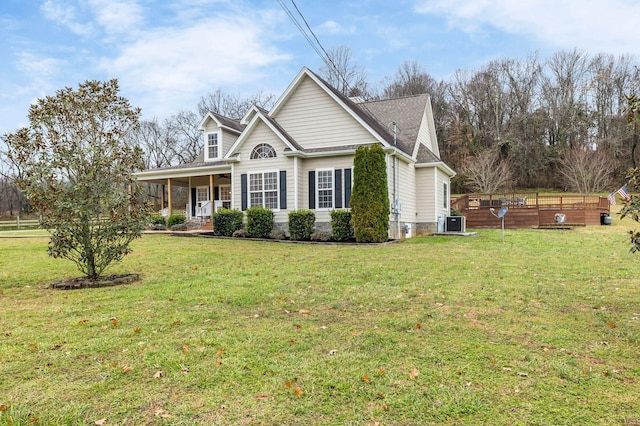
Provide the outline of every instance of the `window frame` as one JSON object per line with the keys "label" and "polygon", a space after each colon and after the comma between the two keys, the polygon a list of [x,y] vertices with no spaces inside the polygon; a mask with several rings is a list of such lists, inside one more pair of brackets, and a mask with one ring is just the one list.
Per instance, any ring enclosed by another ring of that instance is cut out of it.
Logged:
{"label": "window frame", "polygon": [[[249,160],[261,160],[273,158],[277,158],[277,153],[275,148],[271,145],[266,143],[261,143],[254,146],[249,156]],[[268,152],[273,155],[262,156],[261,155],[268,146]],[[261,149],[260,154],[258,154],[258,149]]]}
{"label": "window frame", "polygon": [[[222,148],[221,143],[222,137],[221,132],[217,131],[211,132],[206,133],[205,148],[205,161],[209,161],[216,160],[222,158]],[[210,156],[210,149],[215,147],[216,152],[217,156]],[[215,144],[211,144],[211,138],[215,135]]]}
{"label": "window frame", "polygon": [[[280,170],[262,170],[260,171],[253,171],[247,172],[247,208],[259,206],[275,211],[280,211]],[[273,173],[275,182],[275,189],[265,189],[265,175]],[[252,190],[252,176],[256,175],[261,175],[261,189],[257,190]],[[254,204],[252,198],[252,194],[257,194],[261,194],[261,204]],[[271,207],[267,206],[267,193],[270,194],[271,199],[275,199],[275,207]]]}
{"label": "window frame", "polygon": [[[335,168],[323,168],[315,170],[315,187],[314,191],[315,195],[315,210],[322,211],[329,211],[334,209],[335,204]],[[326,207],[321,207],[321,202],[320,191],[330,192],[330,206]],[[326,173],[329,178],[329,183],[328,188],[320,188],[321,179],[320,175]]]}

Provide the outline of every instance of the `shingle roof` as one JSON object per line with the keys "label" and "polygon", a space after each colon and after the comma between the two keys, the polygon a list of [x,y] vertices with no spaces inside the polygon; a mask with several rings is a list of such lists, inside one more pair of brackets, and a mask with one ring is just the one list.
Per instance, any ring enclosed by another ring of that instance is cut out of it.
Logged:
{"label": "shingle roof", "polygon": [[378,101],[366,102],[360,105],[375,116],[377,120],[388,127],[393,134],[393,123],[396,122],[396,141],[398,148],[412,156],[414,150],[427,102],[429,101],[429,96],[426,94],[412,96]]}

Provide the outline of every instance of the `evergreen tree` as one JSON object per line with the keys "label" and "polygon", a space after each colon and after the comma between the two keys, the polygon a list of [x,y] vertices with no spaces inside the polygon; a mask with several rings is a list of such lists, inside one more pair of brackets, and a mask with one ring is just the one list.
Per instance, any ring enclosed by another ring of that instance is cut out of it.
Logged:
{"label": "evergreen tree", "polygon": [[359,242],[383,242],[388,239],[389,217],[390,211],[387,180],[385,153],[380,145],[374,145],[370,147],[361,146],[356,151],[354,159],[354,182],[350,203],[355,239]]}

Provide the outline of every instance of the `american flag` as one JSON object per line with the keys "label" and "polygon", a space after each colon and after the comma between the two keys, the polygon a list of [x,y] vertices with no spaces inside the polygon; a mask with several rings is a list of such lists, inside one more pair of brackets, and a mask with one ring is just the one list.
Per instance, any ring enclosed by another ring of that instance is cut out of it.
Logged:
{"label": "american flag", "polygon": [[615,192],[612,192],[612,193],[608,195],[608,199],[610,204],[612,205],[616,205],[615,194]]}
{"label": "american flag", "polygon": [[627,185],[625,183],[625,185],[616,191],[616,193],[620,195],[622,198],[626,200],[630,198],[629,193],[627,189]]}

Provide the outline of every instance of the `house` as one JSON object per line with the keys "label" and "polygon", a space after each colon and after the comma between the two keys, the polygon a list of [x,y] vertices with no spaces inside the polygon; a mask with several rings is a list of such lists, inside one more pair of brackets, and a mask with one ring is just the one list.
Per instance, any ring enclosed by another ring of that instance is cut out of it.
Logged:
{"label": "house", "polygon": [[208,218],[219,207],[245,210],[252,206],[260,205],[273,210],[277,229],[286,229],[289,211],[304,209],[315,210],[317,229],[330,230],[330,212],[335,209],[348,209],[352,189],[354,153],[359,145],[381,144],[386,154],[390,207],[390,238],[408,237],[436,232],[449,214],[449,196],[450,180],[456,173],[440,160],[430,100],[427,94],[387,100],[364,102],[347,98],[309,69],[303,68],[269,112],[255,106],[238,122],[211,112],[201,121],[200,128],[204,135],[204,150],[194,162],[175,167],[145,170],[137,175],[140,181],[166,185],[170,207],[173,186],[188,187],[190,195],[186,210],[188,216]]}

